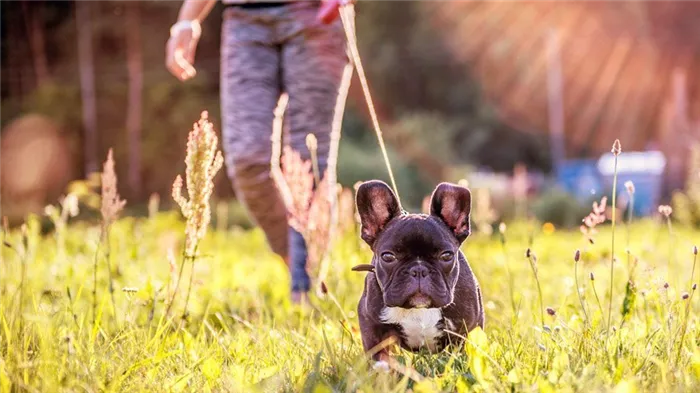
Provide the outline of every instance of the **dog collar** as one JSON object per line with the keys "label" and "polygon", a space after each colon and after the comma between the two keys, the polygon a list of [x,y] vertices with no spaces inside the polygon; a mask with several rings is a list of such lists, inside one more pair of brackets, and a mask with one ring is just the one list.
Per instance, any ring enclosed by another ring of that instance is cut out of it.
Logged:
{"label": "dog collar", "polygon": [[378,285],[382,293],[384,292],[384,288],[375,271],[376,267],[374,265],[370,264],[361,264],[355,266],[351,268],[352,271],[361,272],[366,272],[373,273],[377,282]]}

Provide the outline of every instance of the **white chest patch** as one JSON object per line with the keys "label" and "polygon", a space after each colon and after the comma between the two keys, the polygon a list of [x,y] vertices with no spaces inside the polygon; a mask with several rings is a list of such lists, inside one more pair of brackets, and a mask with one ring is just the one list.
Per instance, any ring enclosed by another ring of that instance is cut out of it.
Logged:
{"label": "white chest patch", "polygon": [[433,351],[436,349],[437,339],[444,335],[444,331],[437,326],[442,318],[442,311],[438,308],[424,308],[408,309],[397,307],[387,307],[382,310],[380,318],[385,323],[396,324],[400,325],[403,331],[405,342],[408,346],[414,349],[424,346]]}

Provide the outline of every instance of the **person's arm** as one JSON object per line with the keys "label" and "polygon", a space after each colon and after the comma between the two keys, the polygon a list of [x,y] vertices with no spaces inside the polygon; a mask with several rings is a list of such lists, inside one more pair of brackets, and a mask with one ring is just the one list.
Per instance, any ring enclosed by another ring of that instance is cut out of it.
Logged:
{"label": "person's arm", "polygon": [[187,21],[196,20],[199,22],[203,21],[207,16],[215,4],[217,0],[185,0],[182,6],[178,15],[178,21]]}
{"label": "person's arm", "polygon": [[185,0],[178,14],[178,21],[171,27],[170,34],[170,38],[166,45],[166,66],[171,73],[179,79],[183,81],[191,78],[197,73],[193,66],[196,49],[201,32],[200,22],[207,16],[215,4],[217,0]]}

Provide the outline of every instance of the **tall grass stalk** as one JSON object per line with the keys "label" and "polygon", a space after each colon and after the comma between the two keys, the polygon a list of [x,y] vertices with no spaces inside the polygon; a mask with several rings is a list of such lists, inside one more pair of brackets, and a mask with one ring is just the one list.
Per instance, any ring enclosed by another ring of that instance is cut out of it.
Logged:
{"label": "tall grass stalk", "polygon": [[509,293],[513,315],[515,319],[517,313],[516,308],[514,292],[513,287],[513,276],[509,265],[509,261],[506,244],[506,224],[502,222],[499,226],[499,231],[500,235],[501,245],[507,277],[509,289]]}
{"label": "tall grass stalk", "polygon": [[544,309],[542,292],[540,283],[538,275],[537,259],[534,253],[529,247],[526,252],[526,256],[533,272],[537,287],[540,306],[541,321],[541,325],[544,326],[545,324]]}
{"label": "tall grass stalk", "polygon": [[312,165],[313,174],[315,182],[315,187],[319,186],[321,180],[318,159],[317,144],[317,140],[314,134],[309,133],[306,137],[306,144],[310,154]]}
{"label": "tall grass stalk", "polygon": [[[668,233],[668,237],[669,241],[668,246],[667,271],[666,280],[668,282],[670,281],[670,277],[672,262],[674,255],[674,246],[673,241],[674,239],[670,217],[673,212],[673,208],[668,205],[660,205],[658,207],[658,211],[662,216],[664,220],[665,218]],[[660,226],[659,228],[659,234],[660,232]]]}
{"label": "tall grass stalk", "polygon": [[697,246],[693,246],[693,267],[691,272],[690,281],[690,294],[686,300],[686,306],[684,318],[682,325],[682,329],[679,343],[675,361],[677,365],[679,363],[681,354],[686,333],[692,301],[697,286],[693,282],[694,273],[697,260],[697,256],[698,252]]}
{"label": "tall grass stalk", "polygon": [[24,325],[24,315],[23,310],[25,295],[25,291],[27,271],[28,257],[29,252],[28,229],[26,224],[23,224],[21,228],[22,252],[20,260],[21,264],[21,271],[19,293],[20,291],[19,300],[20,333],[20,337],[23,337]]}
{"label": "tall grass stalk", "polygon": [[[21,261],[21,278],[19,291],[20,291],[19,307],[18,307],[20,320],[19,329],[19,341],[22,346],[22,353],[21,357],[24,364],[29,364],[29,342],[30,338],[25,333],[25,322],[23,309],[24,307],[25,291],[28,267],[29,249],[29,231],[26,223],[22,225],[22,243],[23,247]],[[29,367],[23,367],[23,379],[26,385],[28,382]]]}
{"label": "tall grass stalk", "polygon": [[[117,309],[114,294],[114,282],[112,273],[110,245],[110,229],[113,222],[115,222],[127,201],[121,199],[117,189],[117,179],[112,149],[110,149],[106,160],[103,166],[103,171],[101,175],[101,209],[102,221],[100,241],[105,250],[104,254],[106,262],[108,274],[110,298],[112,303],[114,318],[118,321]],[[94,271],[94,283],[93,316],[96,307],[97,277],[97,262],[95,262]],[[96,260],[98,255],[96,252]]]}
{"label": "tall grass stalk", "polygon": [[187,311],[190,297],[191,291],[193,284],[194,272],[195,266],[195,262],[197,258],[197,254],[198,244],[194,247],[194,254],[189,256],[189,258],[191,261],[191,270],[189,283],[186,295],[183,313],[183,319],[186,319],[187,315]]}
{"label": "tall grass stalk", "polygon": [[575,280],[576,290],[582,310],[584,314],[586,324],[589,323],[589,318],[587,312],[581,292],[579,284],[578,275],[578,266],[580,259],[581,254],[580,250],[576,250],[574,256],[575,276]]}
{"label": "tall grass stalk", "polygon": [[615,248],[615,237],[616,215],[616,205],[617,183],[617,175],[618,157],[621,152],[621,145],[619,139],[616,139],[611,150],[614,156],[613,190],[612,191],[612,236],[611,252],[610,275],[610,284],[609,295],[610,293],[608,313],[607,329],[609,332],[612,321],[612,306],[613,300],[614,278]]}
{"label": "tall grass stalk", "polygon": [[665,216],[669,237],[669,252],[668,250],[669,255],[667,261],[667,280],[670,280],[670,276],[672,261],[674,258],[674,252],[673,235],[672,224],[670,218],[670,212],[669,214],[665,214]]}
{"label": "tall grass stalk", "polygon": [[181,264],[180,263],[177,279],[175,283],[175,286],[170,297],[168,300],[168,306],[167,306],[164,314],[167,319],[170,312],[179,288],[185,265],[188,259],[188,256],[186,252],[183,252]]}
{"label": "tall grass stalk", "polygon": [[212,124],[208,120],[208,113],[204,111],[188,136],[186,155],[186,186],[188,198],[182,196],[183,186],[183,179],[179,174],[173,183],[172,192],[173,199],[180,207],[182,214],[186,218],[185,247],[176,286],[166,311],[166,318],[170,311],[179,287],[185,264],[189,258],[192,262],[192,270],[185,305],[182,316],[187,316],[187,308],[192,287],[195,261],[199,244],[206,234],[211,218],[210,200],[214,187],[213,179],[223,164],[223,159],[221,152],[217,149],[218,139]]}
{"label": "tall grass stalk", "polygon": [[108,275],[108,287],[111,301],[112,305],[114,318],[118,326],[118,317],[115,297],[114,292],[114,279],[112,269],[111,257],[110,236],[110,228],[111,227],[107,226],[104,231],[104,241],[103,239],[104,246],[104,257],[106,262]]}
{"label": "tall grass stalk", "polygon": [[3,305],[3,298],[7,287],[5,283],[3,278],[7,276],[7,268],[5,267],[4,254],[4,249],[1,247],[8,248],[14,250],[11,244],[7,240],[7,236],[9,232],[9,226],[7,218],[3,216],[2,223],[2,244],[0,247],[0,307],[4,306]]}
{"label": "tall grass stalk", "polygon": [[634,206],[635,187],[632,181],[628,181],[624,183],[627,192],[629,197],[628,216],[626,227],[626,234],[627,236],[626,243],[627,251],[626,249],[627,257],[627,264],[629,270],[630,268],[630,262],[631,252],[630,245],[631,237],[630,230],[632,222]]}
{"label": "tall grass stalk", "polygon": [[98,281],[97,277],[98,275],[98,265],[100,245],[102,241],[103,235],[103,230],[102,228],[99,238],[97,246],[95,252],[93,263],[93,289],[92,293],[93,297],[92,308],[93,324],[95,324],[97,320],[97,287]]}
{"label": "tall grass stalk", "polygon": [[689,280],[689,286],[692,288],[694,281],[694,273],[696,265],[698,250],[697,246],[694,246],[692,250],[693,252],[694,257],[693,258],[693,266],[691,272],[691,274]]}
{"label": "tall grass stalk", "polygon": [[604,313],[603,309],[602,304],[598,295],[595,284],[595,277],[593,273],[591,271],[590,275],[590,279],[595,298],[601,314],[601,318],[604,318]]}

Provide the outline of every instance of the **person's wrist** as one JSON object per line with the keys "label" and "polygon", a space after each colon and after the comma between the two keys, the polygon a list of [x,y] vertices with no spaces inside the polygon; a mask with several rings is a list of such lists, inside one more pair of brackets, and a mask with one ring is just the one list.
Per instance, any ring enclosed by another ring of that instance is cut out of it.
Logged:
{"label": "person's wrist", "polygon": [[170,29],[170,38],[174,37],[178,35],[185,30],[190,30],[192,33],[192,39],[197,40],[201,35],[201,26],[198,20],[180,20],[173,25]]}

